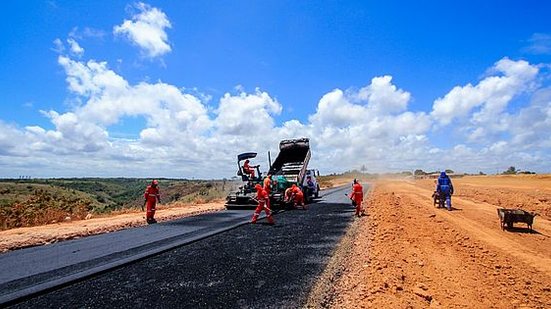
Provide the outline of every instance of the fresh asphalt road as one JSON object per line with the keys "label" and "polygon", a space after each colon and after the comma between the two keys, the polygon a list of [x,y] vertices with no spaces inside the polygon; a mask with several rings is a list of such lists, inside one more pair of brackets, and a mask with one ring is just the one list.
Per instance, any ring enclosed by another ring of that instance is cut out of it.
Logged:
{"label": "fresh asphalt road", "polygon": [[[353,217],[353,211],[345,195],[345,189],[326,191],[319,202],[311,205],[308,211],[299,210],[281,213],[275,217],[276,226],[269,226],[260,221],[255,225],[247,225],[126,265],[15,305],[17,307],[92,307],[96,308],[113,307],[255,307],[296,307],[303,304],[313,283],[326,264],[333,249],[345,232]],[[111,242],[109,246],[119,246],[117,255],[127,255],[144,246],[158,246],[160,242],[179,237],[177,232],[163,240],[145,241],[138,246],[129,244],[137,238],[148,237],[131,229],[122,232],[129,233],[126,241],[108,234],[100,242]],[[215,214],[173,221],[143,228],[152,234],[166,232],[175,229],[185,230],[204,225],[206,221],[222,220]],[[43,279],[64,271],[64,269],[29,273],[28,269],[36,266],[41,260],[27,261],[21,256],[18,263],[26,264],[27,272],[18,271],[21,278],[14,281]],[[220,213],[237,221],[250,218],[251,211],[234,211]],[[98,248],[94,249],[94,241],[90,240],[81,250],[90,250],[94,261],[112,258],[97,255]],[[55,259],[55,252],[50,256],[44,256],[45,260]],[[84,259],[76,264],[91,263]],[[11,280],[12,289],[18,288]]]}
{"label": "fresh asphalt road", "polygon": [[219,212],[195,216],[158,224],[87,237],[43,246],[29,248],[0,254],[0,304],[10,301],[15,298],[20,297],[46,289],[117,266],[124,263],[203,238],[222,231],[247,223],[250,219],[250,212],[236,211]]}

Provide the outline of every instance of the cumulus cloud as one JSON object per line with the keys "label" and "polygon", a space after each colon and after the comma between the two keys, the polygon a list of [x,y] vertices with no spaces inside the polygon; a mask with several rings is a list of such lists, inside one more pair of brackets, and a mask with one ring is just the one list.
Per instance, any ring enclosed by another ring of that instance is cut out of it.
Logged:
{"label": "cumulus cloud", "polygon": [[406,110],[408,102],[410,101],[411,97],[410,93],[401,90],[391,83],[393,77],[389,76],[384,76],[380,77],[372,78],[371,84],[361,89],[358,93],[358,99],[367,101],[370,109],[375,113],[382,114],[389,114]]}
{"label": "cumulus cloud", "polygon": [[171,28],[171,24],[164,12],[157,8],[151,6],[142,2],[138,2],[133,8],[139,11],[132,16],[132,20],[126,20],[120,25],[114,27],[112,32],[116,35],[123,36],[141,49],[146,57],[153,58],[161,56],[171,51],[171,47],[168,40],[168,36],[165,30],[167,28]]}
{"label": "cumulus cloud", "polygon": [[[281,116],[284,107],[272,94],[258,88],[248,93],[242,85],[216,99],[194,90],[190,93],[183,88],[158,81],[132,83],[109,67],[107,63],[94,60],[82,61],[60,54],[58,62],[65,72],[68,90],[80,103],[65,111],[42,111],[52,124],[51,128],[32,125],[20,128],[0,122],[0,165],[16,173],[24,173],[25,169],[41,170],[47,176],[112,176],[229,177],[235,174],[235,157],[239,152],[258,151],[257,163],[267,166],[265,151],[270,150],[276,156],[279,140],[289,138],[310,137],[313,155],[311,165],[327,173],[360,168],[363,164],[372,172],[411,170],[418,168],[433,170],[449,168],[466,171],[485,171],[502,170],[512,165],[538,170],[549,169],[551,141],[551,88],[541,87],[538,83],[540,73],[537,67],[526,62],[502,59],[489,69],[486,77],[474,85],[457,86],[435,102],[431,112],[413,112],[408,109],[412,94],[393,84],[391,76],[377,76],[361,88],[334,89],[322,95],[315,110],[304,122],[292,118],[278,125],[275,118]],[[444,146],[435,145],[432,139],[434,125],[466,133]],[[136,117],[144,120],[133,137],[114,137],[111,128]],[[529,99],[513,113],[507,108],[512,100],[522,94]]]}
{"label": "cumulus cloud", "polygon": [[406,168],[409,164],[403,159],[406,148],[410,159],[415,157],[415,153],[424,154],[427,143],[426,132],[430,129],[431,123],[430,117],[424,112],[414,113],[406,110],[411,97],[409,93],[391,84],[392,76],[374,77],[370,84],[357,91],[336,89],[324,95],[319,102],[316,113],[310,116],[309,123],[305,129],[317,140],[316,145],[319,152],[323,153],[318,164],[329,168],[333,162],[334,169],[344,168],[349,169],[357,168],[363,164],[368,164],[374,169],[381,171],[387,168],[398,168],[398,164]]}
{"label": "cumulus cloud", "polygon": [[528,151],[532,149],[547,149],[551,148],[551,122],[551,88],[542,88],[535,92],[529,105],[523,108],[515,115],[510,115],[507,119],[507,126],[512,137],[510,143],[516,149],[520,149],[524,151]]}
{"label": "cumulus cloud", "polygon": [[257,88],[253,94],[248,94],[241,88],[238,95],[233,95],[226,93],[220,100],[219,106],[216,112],[217,116],[215,122],[219,133],[231,135],[245,135],[251,132],[258,132],[258,134],[267,133],[273,128],[274,124],[273,115],[281,114],[282,106],[266,92],[262,92]]}
{"label": "cumulus cloud", "polygon": [[494,74],[483,79],[476,85],[468,84],[464,86],[456,86],[442,98],[438,98],[434,103],[431,115],[441,124],[447,125],[455,119],[471,116],[473,121],[478,123],[494,119],[497,114],[501,113],[512,99],[530,88],[534,83],[539,70],[536,66],[530,64],[524,60],[514,61],[507,58],[503,58],[495,64],[489,72]]}
{"label": "cumulus cloud", "polygon": [[71,53],[72,53],[77,56],[81,56],[84,52],[84,49],[79,45],[77,41],[76,42],[73,38],[69,38],[68,40],[67,38],[67,43],[69,44]]}

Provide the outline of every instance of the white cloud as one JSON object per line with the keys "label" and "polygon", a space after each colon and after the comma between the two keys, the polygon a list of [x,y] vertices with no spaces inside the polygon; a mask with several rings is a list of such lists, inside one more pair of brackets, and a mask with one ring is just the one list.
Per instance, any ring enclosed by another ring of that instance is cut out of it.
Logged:
{"label": "white cloud", "polygon": [[528,90],[532,86],[539,71],[537,67],[523,60],[513,61],[507,58],[503,58],[489,71],[500,75],[494,75],[486,77],[476,85],[468,84],[464,86],[456,86],[447,94],[442,98],[438,98],[434,103],[431,115],[441,124],[446,125],[450,123],[455,119],[459,119],[470,116],[472,121],[476,123],[481,123],[487,121],[492,121],[496,116],[504,111],[510,101],[516,96]]}
{"label": "white cloud", "polygon": [[171,47],[168,40],[168,36],[165,30],[167,28],[171,28],[171,24],[164,12],[157,8],[151,6],[140,1],[133,7],[140,12],[132,16],[132,20],[126,20],[120,25],[113,27],[113,34],[125,37],[133,43],[142,49],[146,57],[153,58],[161,56],[171,51]]}
{"label": "white cloud", "polygon": [[[158,81],[133,84],[110,68],[106,62],[76,60],[66,56],[58,56],[58,63],[65,70],[68,89],[80,103],[63,112],[51,110],[42,112],[51,121],[52,129],[31,124],[22,129],[0,122],[0,165],[15,174],[27,174],[26,170],[41,171],[42,176],[112,176],[229,177],[235,174],[235,157],[239,152],[259,151],[258,163],[267,166],[265,151],[270,150],[275,157],[280,139],[310,136],[313,155],[311,165],[326,173],[360,168],[363,164],[372,172],[411,170],[415,169],[436,170],[447,168],[462,171],[501,171],[511,165],[536,170],[549,170],[551,139],[551,88],[538,88],[539,69],[525,62],[503,59],[490,69],[490,74],[476,85],[458,86],[435,103],[432,113],[409,111],[411,94],[393,84],[391,76],[374,77],[365,87],[345,90],[333,89],[322,96],[315,110],[304,123],[293,118],[277,125],[276,118],[282,116],[283,106],[274,96],[260,89],[247,93],[242,85],[216,100],[191,88],[189,93],[183,88]],[[454,138],[446,147],[434,145],[432,129],[436,123],[448,129],[466,133],[465,137]],[[111,128],[136,117],[145,120],[132,137],[114,137]],[[510,101],[521,93],[530,98],[514,113],[507,108]],[[481,121],[491,110],[499,119]],[[467,128],[462,132],[456,124]]]}
{"label": "white cloud", "polygon": [[72,38],[81,40],[85,38],[90,38],[103,39],[106,35],[105,31],[98,29],[88,27],[84,27],[82,30],[77,27],[74,27],[69,34],[69,37]]}
{"label": "white cloud", "polygon": [[533,149],[544,148],[551,148],[551,122],[551,88],[542,88],[534,93],[529,105],[521,109],[518,114],[507,116],[507,127],[512,137],[511,142],[512,147],[526,151]]}
{"label": "white cloud", "polygon": [[54,47],[50,49],[59,54],[64,52],[65,48],[65,47],[61,39],[57,38],[53,41]]}
{"label": "white cloud", "polygon": [[70,51],[75,55],[80,56],[84,53],[84,49],[72,38],[68,38],[70,39],[67,39],[67,43],[68,43],[70,47]]}
{"label": "white cloud", "polygon": [[551,54],[551,35],[544,33],[534,33],[528,40],[529,45],[523,49],[525,52],[538,55],[540,54],[547,55]]}
{"label": "white cloud", "polygon": [[361,89],[358,94],[358,98],[361,100],[367,100],[369,107],[373,112],[384,115],[399,112],[406,110],[408,102],[409,102],[411,97],[409,93],[397,88],[391,82],[393,77],[389,76],[384,76],[380,77],[376,77],[372,79],[371,84]]}
{"label": "white cloud", "polygon": [[443,127],[455,121],[455,131],[459,134],[465,136],[468,142],[484,145],[499,139],[510,130],[510,121],[512,116],[508,112],[510,104],[516,99],[534,92],[539,86],[538,76],[540,71],[538,66],[530,64],[524,60],[514,61],[504,57],[488,70],[488,75],[476,85],[456,86],[442,98],[435,100],[431,116]]}
{"label": "white cloud", "polygon": [[220,99],[219,107],[216,111],[217,116],[214,122],[219,133],[230,135],[245,135],[251,132],[255,132],[260,135],[264,133],[268,133],[274,127],[274,121],[271,115],[279,115],[283,107],[266,92],[262,92],[257,88],[254,94],[247,94],[241,88],[239,94],[234,96],[227,93]]}
{"label": "white cloud", "polygon": [[318,105],[316,113],[310,116],[309,130],[310,136],[315,136],[318,152],[322,153],[316,163],[326,167],[332,167],[335,171],[345,169],[359,168],[362,164],[370,164],[371,169],[380,171],[390,168],[398,168],[399,161],[403,167],[409,165],[404,160],[404,153],[406,149],[410,156],[416,153],[423,153],[427,143],[425,135],[431,125],[430,117],[424,113],[414,113],[407,111],[407,105],[411,97],[409,93],[399,89],[391,83],[392,78],[388,76],[372,78],[371,83],[357,91],[350,90],[345,92],[338,88],[324,95]]}

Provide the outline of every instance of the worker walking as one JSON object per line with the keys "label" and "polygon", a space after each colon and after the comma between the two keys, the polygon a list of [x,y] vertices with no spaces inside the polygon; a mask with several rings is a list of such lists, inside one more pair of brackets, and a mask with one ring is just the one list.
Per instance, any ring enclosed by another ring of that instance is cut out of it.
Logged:
{"label": "worker walking", "polygon": [[157,222],[154,218],[156,207],[157,202],[161,203],[160,194],[157,180],[153,180],[150,185],[148,185],[145,191],[144,196],[145,200],[144,204],[146,205],[146,222],[149,224],[155,223]]}
{"label": "worker walking", "polygon": [[350,195],[350,199],[355,203],[356,210],[355,215],[360,218],[361,214],[360,213],[362,209],[361,207],[363,199],[363,188],[359,182],[355,178],[353,181],[352,191]]}
{"label": "worker walking", "polygon": [[271,213],[271,209],[267,206],[267,201],[269,197],[265,190],[264,190],[260,184],[256,184],[255,187],[257,194],[256,198],[258,202],[258,205],[253,215],[251,223],[255,224],[262,209],[264,209],[267,216],[267,221],[268,219],[269,224],[274,224],[274,221]]}
{"label": "worker walking", "polygon": [[447,211],[451,211],[451,194],[452,196],[454,191],[453,186],[451,180],[447,174],[444,172],[442,172],[437,180],[437,187],[436,189],[439,195],[440,199],[445,199]]}

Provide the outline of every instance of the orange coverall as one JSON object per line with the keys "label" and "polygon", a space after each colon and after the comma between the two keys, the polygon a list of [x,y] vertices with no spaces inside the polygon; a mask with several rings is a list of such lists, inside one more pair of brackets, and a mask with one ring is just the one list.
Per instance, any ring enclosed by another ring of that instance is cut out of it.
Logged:
{"label": "orange coverall", "polygon": [[363,199],[363,188],[360,183],[355,183],[352,188],[352,191],[350,195],[350,199],[352,199],[356,204],[356,210],[355,215],[359,217],[360,215],[361,208],[361,204]]}
{"label": "orange coverall", "polygon": [[144,196],[146,204],[146,221],[149,222],[153,222],[155,221],[154,217],[156,209],[155,209],[157,201],[160,203],[160,192],[158,186],[159,185],[150,184],[152,185],[148,185],[145,191]]}
{"label": "orange coverall", "polygon": [[266,191],[267,195],[266,203],[268,208],[271,209],[270,199],[271,185],[272,182],[270,176],[268,176],[264,179],[263,184],[264,184],[263,189]]}
{"label": "orange coverall", "polygon": [[270,176],[268,176],[264,179],[263,184],[263,188],[268,194],[270,193],[272,180],[271,180]]}
{"label": "orange coverall", "polygon": [[293,197],[294,207],[296,207],[300,204],[303,208],[307,208],[305,206],[304,199],[304,195],[302,191],[298,186],[294,185],[291,185],[293,186],[289,189],[287,190],[290,190],[289,195],[290,195],[289,198]]}
{"label": "orange coverall", "polygon": [[257,191],[257,196],[258,204],[257,208],[256,208],[251,221],[253,224],[256,223],[257,219],[261,212],[263,208],[264,209],[267,216],[267,221],[268,219],[269,224],[274,224],[274,220],[273,220],[270,208],[267,207],[266,202],[269,197],[266,191],[259,185],[261,184],[258,184],[254,187]]}
{"label": "orange coverall", "polygon": [[247,160],[244,162],[243,169],[245,173],[245,174],[249,174],[251,177],[251,178],[255,178],[255,170],[250,166],[249,161],[250,160]]}

